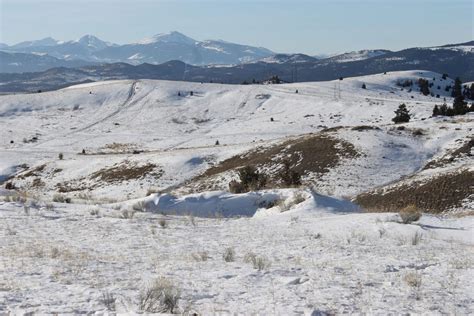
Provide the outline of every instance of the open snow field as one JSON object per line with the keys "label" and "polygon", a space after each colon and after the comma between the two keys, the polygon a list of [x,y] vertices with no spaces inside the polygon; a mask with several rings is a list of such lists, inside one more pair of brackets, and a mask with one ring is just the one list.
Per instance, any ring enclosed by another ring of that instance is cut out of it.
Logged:
{"label": "open snow field", "polygon": [[[471,217],[425,215],[414,224],[401,224],[397,213],[367,213],[347,200],[367,191],[414,180],[424,181],[459,170],[472,174],[474,167],[472,151],[453,157],[452,153],[473,136],[473,114],[451,118],[430,118],[434,104],[453,103],[444,86],[453,84],[451,79],[442,80],[440,74],[420,70],[389,73],[325,82],[272,85],[229,85],[143,80],[105,82],[81,85],[51,92],[0,96],[0,183],[9,179],[17,191],[0,189],[0,313],[100,313],[114,310],[121,313],[140,313],[139,295],[157,279],[164,276],[181,292],[176,312],[193,314],[323,315],[337,313],[399,314],[408,313],[437,314],[472,314],[474,304],[473,273],[474,219],[472,215],[474,194],[457,207]],[[328,161],[327,169],[305,173],[301,189],[278,189],[242,194],[226,194],[229,181],[237,175],[230,169],[199,179],[210,168],[222,166],[227,159],[254,150],[268,150],[303,137],[331,137],[338,162]],[[398,87],[395,82],[423,78],[433,81],[436,98]],[[413,117],[401,130],[391,122],[393,111],[404,102]],[[433,160],[443,161],[432,168],[424,167]],[[206,185],[215,189],[211,193],[198,190]],[[72,203],[58,203],[58,197],[72,199]]]}
{"label": "open snow field", "polygon": [[[156,278],[166,277],[182,291],[178,312],[197,312],[201,314],[319,315],[337,313],[401,314],[410,313],[467,315],[473,313],[473,218],[443,219],[425,215],[417,225],[399,224],[397,214],[352,213],[340,214],[337,207],[331,210],[322,206],[335,206],[329,201],[319,201],[317,196],[284,213],[275,212],[250,218],[195,218],[187,216],[165,216],[154,213],[138,213],[131,219],[121,219],[121,212],[107,207],[55,204],[52,210],[40,207],[25,213],[21,205],[6,203],[0,205],[2,223],[0,271],[0,300],[3,312],[72,313],[76,314],[107,310],[102,297],[108,293],[115,299],[115,311],[123,313],[138,312],[138,294]],[[234,251],[234,257],[229,263],[222,258],[228,247]],[[251,262],[252,253],[256,256],[257,264]],[[166,227],[159,225],[164,218]]]}

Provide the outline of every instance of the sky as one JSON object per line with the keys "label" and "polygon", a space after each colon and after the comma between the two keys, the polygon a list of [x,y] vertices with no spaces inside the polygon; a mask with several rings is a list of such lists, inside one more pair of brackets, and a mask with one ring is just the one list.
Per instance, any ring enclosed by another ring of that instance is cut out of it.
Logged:
{"label": "sky", "polygon": [[263,47],[282,53],[326,54],[365,49],[384,49],[399,50],[404,48],[420,46],[432,46],[470,41],[474,38],[473,18],[474,14],[474,0],[291,0],[0,0],[0,42],[11,44],[50,36],[59,40],[74,40],[85,34],[92,34],[104,40],[121,44],[135,42],[158,33],[178,31],[198,40],[215,39]]}

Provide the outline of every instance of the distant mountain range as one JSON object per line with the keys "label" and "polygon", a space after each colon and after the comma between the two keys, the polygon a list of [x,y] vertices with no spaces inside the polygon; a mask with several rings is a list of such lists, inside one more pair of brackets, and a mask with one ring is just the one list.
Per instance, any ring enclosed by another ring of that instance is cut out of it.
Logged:
{"label": "distant mountain range", "polygon": [[[152,57],[151,52],[148,58],[155,60],[170,60],[156,64],[139,62],[135,65],[128,62],[106,63],[92,60],[98,56],[113,56],[112,51],[120,61],[119,55],[129,56],[132,47],[150,46],[162,51],[163,47],[184,49],[190,45],[197,47],[209,46],[210,41],[198,42],[177,32],[166,34],[160,34],[135,44],[121,46],[101,41],[94,37],[88,36],[74,42],[58,42],[49,38],[38,41],[20,43],[0,52],[1,69],[0,78],[0,92],[17,92],[55,89],[83,82],[116,79],[150,79],[181,80],[201,82],[231,83],[235,84],[242,83],[261,82],[273,76],[279,76],[284,82],[333,80],[342,77],[349,77],[394,71],[422,69],[448,74],[452,77],[459,77],[464,81],[474,81],[474,41],[464,43],[424,48],[411,48],[395,52],[381,49],[353,52],[322,58],[300,54],[274,54],[269,50],[219,41],[213,41],[222,45],[221,50],[216,50],[200,60],[205,65],[188,63],[178,59],[195,58],[184,54],[177,56],[169,50],[167,55]],[[68,46],[81,47],[90,54],[88,60],[71,58],[59,58],[37,51],[37,46],[57,53]],[[26,73],[6,73],[19,61],[33,71]],[[205,62],[211,60],[210,55],[223,62],[216,64]],[[30,50],[35,53],[17,53],[13,50]],[[135,60],[143,61],[143,55]],[[228,63],[221,54],[227,55]],[[53,69],[47,65],[55,65]]]}
{"label": "distant mountain range", "polygon": [[[135,65],[145,63],[158,64],[173,60],[179,60],[192,65],[227,64],[238,64],[257,60],[274,54],[275,53],[265,48],[243,45],[217,40],[198,41],[176,31],[168,33],[158,34],[135,43],[120,45],[103,41],[93,35],[86,35],[77,40],[64,42],[49,38],[33,41],[24,42],[9,46],[5,44],[0,45],[0,49],[7,53],[26,53],[38,55],[46,55],[59,59],[56,63],[52,60],[40,70],[46,70],[53,67],[64,66],[64,61],[74,61],[81,64],[123,62]],[[0,62],[0,72],[26,72],[37,71],[37,67],[32,69],[28,63],[23,63],[25,56],[13,55],[9,57],[10,63]]]}

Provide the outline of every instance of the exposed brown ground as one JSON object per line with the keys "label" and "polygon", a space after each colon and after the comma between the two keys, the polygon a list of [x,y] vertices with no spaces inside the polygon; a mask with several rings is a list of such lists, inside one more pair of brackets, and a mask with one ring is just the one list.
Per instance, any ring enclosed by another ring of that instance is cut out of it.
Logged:
{"label": "exposed brown ground", "polygon": [[441,157],[437,159],[432,160],[428,163],[427,163],[423,169],[428,169],[442,167],[449,164],[453,162],[457,159],[468,156],[471,156],[471,151],[474,146],[474,136],[468,140],[462,143],[462,145],[455,149],[450,151]]}
{"label": "exposed brown ground", "polygon": [[124,161],[119,164],[113,166],[109,168],[104,168],[97,171],[90,175],[90,179],[99,179],[109,183],[125,181],[139,179],[144,177],[148,175],[152,175],[158,177],[162,176],[162,170],[154,170],[158,167],[155,164],[149,163],[142,165],[137,165],[128,161]]}
{"label": "exposed brown ground", "polygon": [[282,143],[269,147],[264,147],[255,149],[243,154],[232,157],[208,169],[203,174],[187,183],[201,183],[196,187],[200,189],[218,189],[219,184],[214,183],[213,177],[224,172],[238,169],[245,166],[252,166],[263,169],[268,177],[267,186],[275,187],[280,185],[279,180],[277,175],[283,167],[283,161],[289,161],[292,170],[298,172],[303,176],[311,173],[324,174],[340,163],[342,159],[355,157],[359,155],[352,144],[329,135],[329,133],[321,133],[319,134],[311,134],[288,140]]}
{"label": "exposed brown ground", "polygon": [[418,209],[425,212],[436,213],[440,213],[455,207],[461,207],[461,201],[474,194],[474,172],[465,169],[457,172],[440,175],[423,182],[419,181],[414,181],[408,184],[395,186],[387,188],[383,188],[358,195],[354,201],[369,211],[398,211],[413,204]]}
{"label": "exposed brown ground", "polygon": [[149,175],[158,178],[162,176],[163,172],[157,165],[150,163],[140,165],[126,160],[111,167],[104,168],[92,173],[89,177],[90,180],[101,181],[99,182],[94,182],[86,181],[88,178],[82,178],[70,181],[65,181],[56,185],[58,192],[63,193],[78,191],[89,190],[97,186],[101,186],[100,182],[104,182],[110,184],[117,184],[125,181],[142,179]]}

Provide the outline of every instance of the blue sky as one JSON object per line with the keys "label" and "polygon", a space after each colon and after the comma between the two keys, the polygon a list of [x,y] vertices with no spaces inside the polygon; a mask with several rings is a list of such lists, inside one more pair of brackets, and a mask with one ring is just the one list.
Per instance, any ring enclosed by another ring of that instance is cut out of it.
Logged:
{"label": "blue sky", "polygon": [[429,46],[473,40],[473,30],[474,0],[332,0],[165,0],[0,0],[0,42],[11,44],[26,40],[37,39],[50,36],[60,40],[76,39],[85,34],[93,34],[104,40],[119,43],[133,42],[155,34],[176,30],[196,39],[223,39],[228,41],[266,47],[277,52],[300,52],[308,54],[331,53],[363,49],[385,48],[394,50],[417,46]]}

